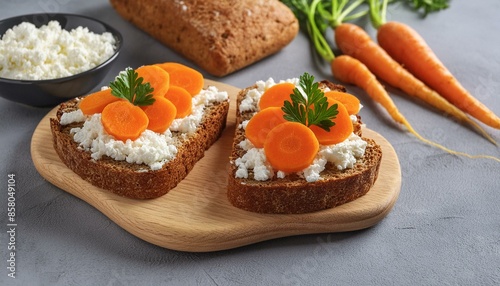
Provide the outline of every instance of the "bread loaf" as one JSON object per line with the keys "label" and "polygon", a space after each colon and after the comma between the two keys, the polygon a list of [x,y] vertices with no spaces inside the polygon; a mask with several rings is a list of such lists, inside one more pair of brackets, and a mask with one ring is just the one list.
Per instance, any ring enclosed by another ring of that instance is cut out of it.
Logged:
{"label": "bread loaf", "polygon": [[191,0],[110,0],[111,4],[121,16],[165,45],[181,54],[209,73],[216,76],[223,76],[238,70],[278,51],[292,41],[298,32],[299,24],[291,10],[278,0],[207,0],[203,1]]}
{"label": "bread loaf", "polygon": [[[297,174],[289,174],[283,178],[274,177],[266,181],[260,181],[250,178],[237,178],[236,173],[238,168],[234,162],[237,158],[241,158],[246,151],[242,149],[239,143],[246,139],[244,128],[236,128],[230,161],[227,196],[229,201],[236,207],[249,211],[261,213],[288,214],[313,212],[338,206],[356,199],[367,193],[377,178],[382,156],[381,147],[372,140],[367,138],[363,138],[367,143],[364,156],[356,161],[353,167],[342,170],[338,170],[333,164],[327,163],[325,170],[321,172],[321,179],[314,182],[307,182],[304,177]],[[244,89],[238,94],[237,103],[237,119],[236,126],[240,126],[242,122],[251,118],[255,112],[240,112],[240,104],[246,93],[256,86]],[[320,83],[320,87],[346,92],[343,86],[324,81]],[[362,136],[362,126],[360,117],[358,115],[358,121],[354,126],[354,131],[358,136]]]}
{"label": "bread loaf", "polygon": [[198,161],[204,156],[204,152],[219,138],[226,125],[226,119],[229,107],[229,101],[219,102],[205,108],[202,119],[194,134],[187,136],[176,133],[172,134],[177,137],[176,143],[177,151],[175,158],[167,162],[158,170],[150,170],[147,165],[120,161],[104,156],[98,160],[93,159],[90,152],[83,149],[74,141],[70,129],[83,126],[82,122],[72,123],[68,125],[61,125],[61,114],[76,110],[78,105],[78,98],[60,105],[56,118],[51,118],[50,122],[54,148],[59,157],[66,166],[85,180],[96,186],[113,192],[119,195],[135,199],[150,199],[164,195],[184,179]]}

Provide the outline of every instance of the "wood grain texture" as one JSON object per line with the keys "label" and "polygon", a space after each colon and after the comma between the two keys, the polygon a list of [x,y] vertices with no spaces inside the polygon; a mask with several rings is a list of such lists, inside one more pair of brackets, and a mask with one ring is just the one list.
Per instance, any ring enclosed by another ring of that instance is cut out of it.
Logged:
{"label": "wood grain texture", "polygon": [[96,187],[83,180],[62,163],[53,148],[49,122],[49,118],[55,116],[56,107],[41,120],[32,137],[31,152],[34,164],[39,173],[52,184],[90,204],[133,235],[158,246],[181,251],[202,252],[223,250],[281,237],[304,234],[339,232],[357,230],[371,227],[384,218],[392,208],[398,197],[401,185],[401,170],[397,156],[393,148],[387,140],[373,130],[363,129],[364,136],[374,139],[382,146],[383,154],[379,176],[371,190],[364,196],[354,201],[332,209],[307,214],[289,215],[256,214],[233,207],[228,201],[226,195],[226,186],[232,139],[235,129],[235,99],[239,89],[222,83],[206,80],[206,85],[214,85],[230,94],[231,102],[226,129],[221,137],[205,154],[188,176],[174,189],[160,198],[149,200],[135,200],[122,197]]}

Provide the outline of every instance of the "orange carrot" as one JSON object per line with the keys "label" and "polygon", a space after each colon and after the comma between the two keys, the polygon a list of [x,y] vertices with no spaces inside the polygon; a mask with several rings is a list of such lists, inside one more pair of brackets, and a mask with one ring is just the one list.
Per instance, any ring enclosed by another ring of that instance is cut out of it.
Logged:
{"label": "orange carrot", "polygon": [[204,85],[204,80],[203,75],[199,72],[187,66],[177,63],[171,62],[167,62],[156,65],[168,72],[170,76],[170,84],[173,85],[182,87],[188,91],[192,96],[196,95],[200,92]]}
{"label": "orange carrot", "polygon": [[110,103],[121,99],[111,94],[111,89],[109,88],[107,89],[101,90],[88,95],[83,98],[79,103],[79,107],[85,115],[91,115],[97,113],[101,113],[104,108]]}
{"label": "orange carrot", "polygon": [[290,94],[293,94],[293,90],[295,89],[295,85],[291,83],[285,82],[274,85],[265,91],[262,95],[259,102],[259,106],[260,110],[262,110],[268,107],[274,106],[275,107],[281,107],[284,105],[284,101],[291,101]]}
{"label": "orange carrot", "polygon": [[137,139],[148,126],[149,120],[145,112],[139,107],[134,105],[128,101],[120,100],[109,104],[104,108],[101,114],[101,121],[106,132],[114,137],[115,139],[125,141],[128,139],[133,140]]}
{"label": "orange carrot", "polygon": [[319,144],[313,132],[306,126],[297,122],[285,122],[272,129],[268,134],[264,146],[264,150],[266,158],[273,168],[285,172],[297,172],[303,170],[311,164],[316,156],[319,149]]}
{"label": "orange carrot", "polygon": [[143,78],[143,83],[149,82],[152,88],[154,89],[153,94],[155,96],[164,96],[169,89],[170,83],[170,75],[166,71],[159,67],[155,65],[146,65],[140,67],[136,69],[138,76]]}
{"label": "orange carrot", "polygon": [[438,109],[451,115],[464,122],[466,122],[477,129],[482,135],[495,144],[495,141],[477,123],[472,120],[462,111],[435,92],[429,88],[422,82],[416,78],[388,55],[378,44],[374,42],[364,30],[354,24],[344,23],[335,28],[335,41],[344,54],[354,57],[363,63],[371,72],[384,81],[393,86],[402,90],[409,95],[416,97]]}
{"label": "orange carrot", "polygon": [[177,113],[175,105],[169,100],[163,97],[157,97],[152,105],[143,106],[142,108],[146,114],[149,120],[149,125],[148,123],[147,129],[158,133],[162,133],[166,131],[172,122],[175,118]]}
{"label": "orange carrot", "polygon": [[351,94],[345,92],[335,91],[327,91],[329,92],[325,92],[325,95],[329,100],[332,99],[339,101],[344,105],[350,115],[357,114],[359,111],[361,106],[360,104],[360,100],[355,96]]}
{"label": "orange carrot", "polygon": [[181,87],[171,85],[167,93],[165,94],[165,98],[171,101],[175,106],[177,111],[176,118],[182,118],[188,115],[192,112],[192,98],[191,94]]}
{"label": "orange carrot", "polygon": [[[496,145],[495,140],[479,125],[458,108],[441,97],[435,91],[431,90],[413,76],[392,59],[380,46],[376,45],[364,31],[351,24],[343,24],[343,21],[364,15],[365,11],[361,11],[351,14],[358,6],[366,2],[362,0],[347,1],[339,6],[336,0],[331,7],[323,6],[323,2],[319,0],[313,0],[312,2],[302,1],[299,5],[293,1],[286,1],[301,22],[301,27],[305,24],[304,29],[308,34],[319,56],[324,60],[330,63],[334,76],[341,81],[357,85],[383,106],[395,121],[402,124],[419,139],[424,142],[453,154],[474,158],[486,158],[495,160],[500,162],[500,158],[484,155],[472,156],[468,154],[454,151],[426,139],[419,135],[411,126],[398,110],[384,88],[377,80],[372,72],[385,81],[422,100],[427,99],[430,104],[471,125],[486,138]],[[346,56],[335,57],[334,53],[325,37],[325,21],[335,29],[335,39],[338,46]],[[368,2],[370,9],[370,17],[382,10],[382,18],[386,15],[387,0],[383,1],[374,0]],[[379,7],[383,10],[373,9],[374,5]],[[350,57],[356,57],[364,63]]]}
{"label": "orange carrot", "polygon": [[401,64],[415,76],[421,80],[427,85],[460,109],[486,124],[495,128],[500,129],[500,118],[467,91],[438,58],[425,41],[417,32],[410,27],[400,22],[387,22],[379,27],[377,37],[379,45],[394,59]]}
{"label": "orange carrot", "polygon": [[382,105],[393,119],[397,122],[405,126],[407,130],[420,140],[430,145],[455,155],[459,155],[471,158],[483,158],[495,160],[500,162],[500,159],[492,156],[484,155],[470,155],[466,153],[451,150],[439,144],[426,139],[416,132],[407,120],[400,112],[384,88],[376,78],[365,65],[358,60],[346,55],[335,57],[331,65],[333,75],[340,81],[358,86],[364,90],[372,99]]}
{"label": "orange carrot", "polygon": [[365,65],[355,58],[345,55],[341,55],[334,59],[331,66],[334,77],[343,82],[356,85],[362,89],[374,100],[383,106],[394,120],[399,123],[405,125],[407,121],[404,117],[398,110],[396,106],[384,88],[376,78]]}
{"label": "orange carrot", "polygon": [[287,122],[284,118],[284,113],[281,109],[281,107],[269,107],[262,110],[255,114],[249,121],[245,129],[245,135],[255,147],[260,148],[264,148],[264,143],[268,134],[273,128],[282,123]]}
{"label": "orange carrot", "polygon": [[346,108],[340,101],[330,98],[328,101],[330,106],[337,104],[338,115],[332,120],[335,124],[334,126],[330,127],[330,131],[327,131],[315,125],[308,126],[314,133],[316,137],[321,145],[331,145],[339,143],[345,140],[352,134],[353,130],[353,125],[348,112]]}

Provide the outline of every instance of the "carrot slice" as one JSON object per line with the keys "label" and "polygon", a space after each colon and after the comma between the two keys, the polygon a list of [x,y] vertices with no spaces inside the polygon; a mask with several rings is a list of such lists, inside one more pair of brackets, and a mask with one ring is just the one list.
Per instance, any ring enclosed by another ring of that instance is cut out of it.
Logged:
{"label": "carrot slice", "polygon": [[170,76],[170,84],[173,85],[182,87],[188,91],[192,96],[196,95],[200,92],[204,85],[204,80],[203,75],[199,72],[187,66],[178,63],[172,62],[165,62],[167,63],[155,64],[158,66],[168,72]]}
{"label": "carrot slice", "polygon": [[348,112],[345,106],[339,101],[329,98],[329,105],[337,104],[338,105],[337,109],[339,113],[337,115],[332,121],[336,124],[330,128],[330,131],[327,131],[315,125],[308,126],[316,136],[320,144],[325,145],[330,145],[339,143],[345,140],[352,134],[353,130],[353,125]]}
{"label": "carrot slice", "polygon": [[283,118],[284,114],[280,107],[269,107],[259,112],[252,117],[249,121],[245,129],[245,135],[255,147],[260,148],[264,148],[264,143],[268,134],[273,128],[287,121]]}
{"label": "carrot slice", "polygon": [[126,141],[128,139],[133,140],[137,139],[148,126],[149,120],[145,112],[139,107],[132,104],[129,101],[121,100],[108,104],[103,110],[101,116],[101,121],[106,132],[114,137],[118,140]]}
{"label": "carrot slice", "polygon": [[176,118],[182,118],[188,115],[192,112],[192,95],[182,87],[171,85],[167,93],[165,94],[165,98],[171,101],[175,106],[177,111]]}
{"label": "carrot slice", "polygon": [[268,161],[274,169],[286,172],[298,172],[308,167],[312,163],[318,152],[319,148],[319,143],[314,133],[306,126],[297,122],[285,122],[275,127],[269,132],[264,145],[264,151]]}
{"label": "carrot slice", "polygon": [[290,95],[293,94],[293,90],[295,89],[295,84],[284,82],[286,83],[281,83],[274,85],[265,91],[262,95],[259,102],[259,106],[260,110],[262,110],[268,107],[281,107],[284,105],[284,101],[291,101]]}
{"label": "carrot slice", "polygon": [[110,103],[121,99],[111,94],[111,89],[109,88],[107,89],[101,90],[90,94],[84,97],[79,103],[79,107],[85,115],[91,115],[97,113],[101,113],[104,108]]}
{"label": "carrot slice", "polygon": [[149,122],[147,129],[151,130],[158,133],[162,133],[166,131],[176,117],[177,111],[175,105],[169,100],[163,97],[157,97],[152,105],[142,107],[148,118]]}
{"label": "carrot slice", "polygon": [[329,99],[331,98],[340,102],[345,106],[350,116],[351,115],[356,114],[359,112],[360,108],[360,100],[355,96],[351,94],[343,92],[337,91],[327,91],[329,92],[325,92],[325,96]]}
{"label": "carrot slice", "polygon": [[146,65],[135,69],[139,76],[143,78],[143,82],[149,82],[152,88],[154,88],[153,95],[156,96],[164,96],[169,89],[170,83],[170,75],[166,71],[159,67],[155,65]]}

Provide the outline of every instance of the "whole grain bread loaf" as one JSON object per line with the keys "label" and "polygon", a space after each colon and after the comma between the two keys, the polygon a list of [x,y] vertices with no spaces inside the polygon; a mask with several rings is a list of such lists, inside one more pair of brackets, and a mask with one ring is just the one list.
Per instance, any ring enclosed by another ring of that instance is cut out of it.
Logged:
{"label": "whole grain bread loaf", "polygon": [[73,136],[70,132],[71,128],[81,127],[84,123],[74,123],[67,125],[61,125],[60,120],[63,113],[73,111],[78,108],[78,98],[61,104],[57,112],[56,118],[51,118],[50,122],[54,148],[63,163],[83,179],[98,187],[105,189],[122,196],[137,199],[149,199],[162,196],[175,187],[180,181],[184,179],[198,161],[204,156],[204,152],[219,138],[226,125],[226,120],[229,107],[229,101],[225,101],[206,107],[201,121],[194,134],[186,137],[174,132],[172,136],[177,136],[176,141],[177,153],[174,159],[164,164],[160,170],[151,170],[147,165],[130,163],[115,160],[105,156],[98,160],[92,159],[90,152],[84,150],[73,140]]}
{"label": "whole grain bread loaf", "polygon": [[[234,163],[236,159],[241,157],[246,152],[238,144],[245,139],[244,129],[236,128],[230,161],[227,196],[232,205],[245,210],[259,213],[292,214],[314,212],[334,207],[355,200],[368,192],[377,178],[382,156],[382,149],[373,139],[363,138],[367,143],[364,156],[357,161],[353,168],[340,171],[328,162],[325,169],[321,174],[322,179],[315,182],[308,182],[301,176],[297,174],[289,174],[284,178],[279,179],[275,177],[266,181],[258,181],[250,178],[236,178],[237,167]],[[239,106],[246,93],[256,86],[252,86],[242,90],[237,96],[237,118],[236,127],[253,116],[254,112],[240,112]],[[319,86],[323,89],[327,87],[332,90],[345,91],[343,86],[326,81],[322,81]],[[358,121],[354,126],[354,131],[358,136],[362,136],[362,126],[361,119],[358,115]]]}
{"label": "whole grain bread loaf", "polygon": [[293,40],[297,34],[299,27],[298,22],[290,9],[278,0],[207,0],[203,1],[193,0],[110,0],[111,4],[121,16],[165,45],[176,51],[195,63],[200,67],[215,76],[224,76],[251,64],[280,50]]}

